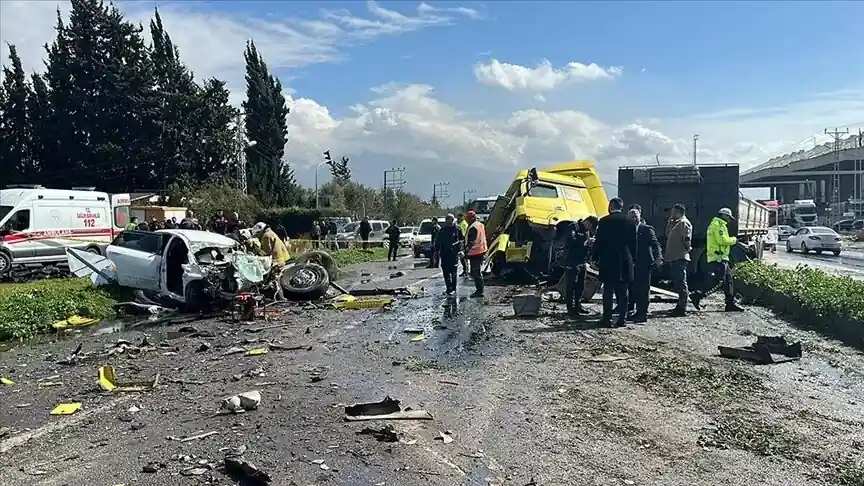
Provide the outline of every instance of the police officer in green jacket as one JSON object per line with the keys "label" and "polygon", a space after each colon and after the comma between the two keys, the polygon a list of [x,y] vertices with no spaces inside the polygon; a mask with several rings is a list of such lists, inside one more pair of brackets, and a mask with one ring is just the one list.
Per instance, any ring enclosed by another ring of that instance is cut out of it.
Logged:
{"label": "police officer in green jacket", "polygon": [[138,218],[134,216],[131,218],[129,223],[125,225],[124,229],[127,230],[134,230],[138,229]]}
{"label": "police officer in green jacket", "polygon": [[737,243],[737,238],[729,235],[727,224],[734,219],[731,209],[725,207],[720,209],[708,227],[706,242],[706,255],[711,275],[709,282],[708,291],[694,291],[690,298],[695,308],[700,309],[700,301],[715,290],[719,280],[722,285],[725,297],[725,312],[739,312],[745,310],[734,301],[734,286],[733,277],[729,261],[731,247]]}

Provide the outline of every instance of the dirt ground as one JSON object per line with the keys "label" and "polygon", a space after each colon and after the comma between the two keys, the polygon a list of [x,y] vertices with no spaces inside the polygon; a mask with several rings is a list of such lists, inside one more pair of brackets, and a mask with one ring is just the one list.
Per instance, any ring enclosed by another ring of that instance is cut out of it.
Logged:
{"label": "dirt ground", "polygon": [[[485,301],[468,299],[470,282],[464,279],[458,302],[446,300],[437,270],[414,269],[410,257],[397,263],[406,276],[390,279],[388,263],[368,264],[347,285],[424,287],[425,297],[399,300],[392,310],[344,311],[291,307],[286,314],[244,325],[218,318],[190,323],[203,335],[170,339],[180,325],[160,326],[20,347],[0,353],[0,375],[17,383],[0,389],[0,485],[114,485],[255,484],[231,480],[218,467],[228,450],[246,445],[246,457],[272,476],[274,485],[636,485],[864,485],[864,357],[858,350],[791,327],[760,308],[733,315],[717,312],[719,304],[686,318],[671,319],[658,315],[668,304],[654,304],[658,313],[647,324],[619,329],[596,329],[596,317],[570,320],[556,304],[546,303],[540,319],[514,319],[510,299],[518,287],[489,287]],[[785,336],[804,343],[804,358],[796,362],[760,366],[718,358],[716,345],[748,345],[756,334]],[[344,405],[381,400],[387,395],[402,401],[402,406],[430,411],[433,421],[345,422]],[[113,364],[122,380],[136,381],[161,373],[159,388],[138,395],[100,392],[96,377],[99,364]],[[219,401],[229,395],[259,389],[263,398],[259,409],[241,414],[217,415]],[[232,347],[252,348],[271,341],[289,348],[258,356],[224,355]],[[153,346],[109,357],[103,351],[121,338],[138,345],[146,335]],[[75,366],[55,364],[79,344],[97,357]],[[63,400],[83,403],[77,415],[50,417],[48,412]],[[381,442],[361,431],[390,425],[398,435],[398,442]],[[409,328],[424,328],[424,341],[413,341]],[[208,432],[217,434],[185,442],[173,440]],[[250,333],[255,328],[282,323],[286,326]]]}

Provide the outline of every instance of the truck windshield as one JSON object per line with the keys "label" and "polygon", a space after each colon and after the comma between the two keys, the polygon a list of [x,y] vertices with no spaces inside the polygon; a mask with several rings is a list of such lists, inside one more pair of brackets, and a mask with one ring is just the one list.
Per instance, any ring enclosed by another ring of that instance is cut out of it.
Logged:
{"label": "truck windshield", "polygon": [[10,213],[14,207],[12,206],[0,206],[0,220],[1,220],[6,217],[6,215]]}
{"label": "truck windshield", "polygon": [[800,215],[804,216],[809,215],[816,215],[817,212],[815,207],[798,207],[794,209],[794,213]]}
{"label": "truck windshield", "polygon": [[418,234],[423,235],[431,235],[432,233],[433,223],[430,221],[425,221],[423,222],[422,222],[419,229]]}

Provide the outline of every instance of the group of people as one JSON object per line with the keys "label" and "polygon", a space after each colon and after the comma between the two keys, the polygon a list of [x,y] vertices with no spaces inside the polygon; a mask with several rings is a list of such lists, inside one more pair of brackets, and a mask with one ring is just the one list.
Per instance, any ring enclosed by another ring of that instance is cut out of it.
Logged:
{"label": "group of people", "polygon": [[[640,323],[647,322],[652,272],[665,263],[669,264],[673,285],[678,294],[678,302],[671,315],[686,316],[688,300],[698,311],[703,298],[717,287],[716,280],[721,280],[726,311],[742,311],[734,299],[733,279],[729,263],[730,248],[738,241],[729,235],[727,225],[733,218],[730,208],[721,208],[707,230],[707,260],[712,270],[712,280],[704,287],[711,290],[697,289],[690,293],[687,282],[687,270],[691,258],[693,226],[686,216],[685,206],[680,203],[674,205],[665,229],[666,243],[665,253],[661,247],[654,228],[642,219],[642,208],[634,203],[625,214],[623,199],[613,198],[609,203],[609,214],[601,219],[590,216],[572,224],[567,243],[567,270],[565,276],[565,297],[568,313],[575,315],[588,313],[581,304],[588,268],[593,264],[599,266],[599,279],[603,285],[603,310],[600,325],[623,326],[628,321]],[[615,313],[618,317],[613,325],[612,318]],[[613,298],[617,303],[617,307],[613,307]]]}
{"label": "group of people", "polygon": [[312,227],[310,231],[310,236],[314,248],[319,248],[322,241],[325,241],[328,235],[336,235],[338,232],[338,226],[335,220],[329,219],[327,220],[322,220],[312,223]]}
{"label": "group of people", "polygon": [[129,222],[125,226],[125,230],[154,231],[161,229],[190,229],[201,230],[202,228],[198,220],[192,211],[187,211],[185,216],[179,223],[176,217],[164,218],[161,221],[155,217],[151,217],[150,221],[139,221],[138,216],[132,216]]}

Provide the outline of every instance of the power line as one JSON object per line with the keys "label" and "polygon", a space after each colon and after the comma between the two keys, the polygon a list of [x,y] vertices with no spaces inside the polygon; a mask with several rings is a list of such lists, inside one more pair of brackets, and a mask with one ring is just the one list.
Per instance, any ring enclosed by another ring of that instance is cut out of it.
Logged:
{"label": "power line", "polygon": [[401,167],[399,168],[392,168],[389,170],[384,170],[383,191],[383,197],[385,205],[386,206],[388,196],[391,189],[394,193],[402,190],[406,182],[404,178],[405,167]]}
{"label": "power line", "polygon": [[[833,136],[833,149],[834,159],[832,179],[832,204],[835,209],[839,208],[840,198],[840,162],[842,146],[842,135],[849,135],[849,129],[840,130],[836,128],[832,131],[830,131],[826,128],[823,133]],[[842,217],[842,211],[837,211],[841,215]]]}
{"label": "power line", "polygon": [[441,182],[433,184],[433,191],[432,204],[439,204],[445,200],[446,198],[450,196],[449,189],[449,182]]}
{"label": "power line", "polygon": [[473,200],[473,196],[476,192],[476,190],[471,189],[473,190],[468,190],[463,192],[463,204],[467,204],[470,201],[469,197],[470,195]]}

